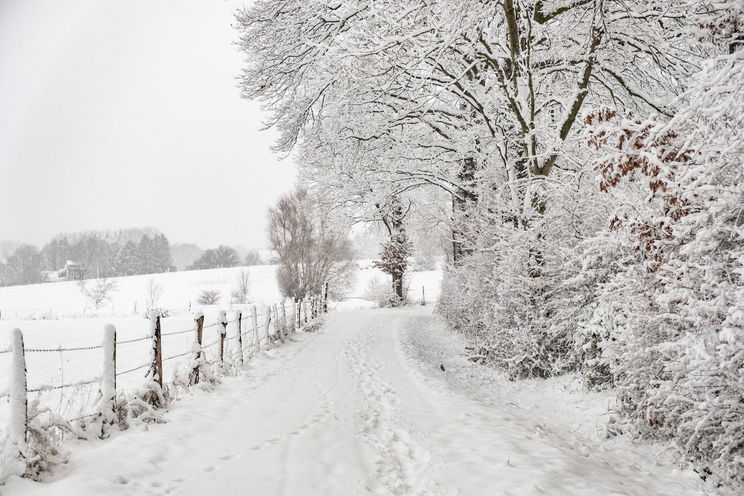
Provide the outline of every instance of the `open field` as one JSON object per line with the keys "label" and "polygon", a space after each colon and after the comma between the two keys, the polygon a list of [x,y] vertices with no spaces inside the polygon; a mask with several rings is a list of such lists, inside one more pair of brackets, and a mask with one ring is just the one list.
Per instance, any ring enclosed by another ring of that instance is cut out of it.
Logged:
{"label": "open field", "polygon": [[[168,317],[162,319],[164,370],[164,380],[171,383],[177,374],[185,371],[194,339],[194,312],[200,311],[205,315],[204,344],[206,355],[213,360],[218,352],[219,329],[216,324],[220,310],[225,310],[229,321],[228,328],[227,357],[238,354],[236,311],[243,312],[242,330],[252,327],[250,316],[251,306],[256,305],[259,330],[265,340],[266,305],[280,304],[282,300],[275,278],[276,266],[252,266],[116,278],[117,290],[109,303],[96,310],[86,301],[76,282],[65,282],[1,288],[0,305],[3,310],[0,322],[0,352],[5,351],[10,343],[10,332],[17,327],[24,332],[29,390],[48,389],[37,393],[30,393],[29,399],[38,398],[42,407],[48,407],[69,420],[89,413],[97,392],[103,359],[100,347],[104,325],[111,322],[117,328],[117,385],[119,389],[135,388],[142,385],[150,356],[149,323],[145,316],[146,285],[152,280],[162,287],[162,297],[156,306],[168,310]],[[379,270],[369,267],[369,262],[360,262],[360,267],[347,301],[335,304],[338,309],[373,305],[363,299],[372,279],[387,285],[388,278]],[[427,300],[432,301],[438,295],[440,271],[411,273],[410,286],[414,301],[419,301],[422,286],[426,288]],[[236,284],[239,273],[245,270],[249,271],[251,284],[251,303],[243,305],[230,303],[229,297]],[[11,353],[0,353],[0,395],[7,390]],[[196,304],[197,296],[204,289],[215,289],[221,293],[220,303],[206,306]],[[0,400],[0,425],[4,425],[8,401]],[[291,302],[286,302],[287,313],[291,313]]]}

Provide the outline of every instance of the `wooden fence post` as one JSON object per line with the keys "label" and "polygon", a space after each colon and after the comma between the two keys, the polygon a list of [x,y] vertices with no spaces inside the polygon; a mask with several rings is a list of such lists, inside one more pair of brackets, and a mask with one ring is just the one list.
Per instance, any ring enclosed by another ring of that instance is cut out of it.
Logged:
{"label": "wooden fence post", "polygon": [[275,302],[272,307],[273,309],[275,334],[277,334],[279,338],[284,343],[284,331],[282,327],[282,322],[279,316],[279,312],[278,307]]}
{"label": "wooden fence post", "polygon": [[324,282],[323,297],[323,313],[327,313],[328,311],[328,282]]}
{"label": "wooden fence post", "polygon": [[422,295],[421,304],[422,306],[426,305],[425,291],[425,287],[423,285],[422,287]]}
{"label": "wooden fence post", "polygon": [[254,341],[252,355],[256,352],[260,352],[260,340],[257,315],[257,310],[255,305],[251,306],[252,325],[253,327]]}
{"label": "wooden fence post", "polygon": [[295,328],[296,330],[301,328],[302,326],[302,321],[301,323],[302,315],[302,305],[301,300],[299,300],[294,302],[294,308],[295,312],[294,316],[295,324]]}
{"label": "wooden fence post", "polygon": [[8,474],[0,474],[4,478],[9,475],[17,475],[22,476],[26,471],[26,461],[28,453],[27,442],[28,407],[27,402],[27,382],[24,344],[21,329],[15,328],[12,332],[12,361],[11,382],[9,386],[9,393],[10,411],[7,426],[6,443],[4,452]]}
{"label": "wooden fence post", "polygon": [[281,305],[281,323],[282,331],[285,336],[289,334],[289,331],[287,323],[286,309],[284,300],[282,300]]}
{"label": "wooden fence post", "polygon": [[104,329],[103,350],[104,355],[100,389],[101,398],[96,409],[101,422],[101,427],[100,438],[108,437],[110,431],[109,426],[114,425],[117,421],[116,406],[116,328],[111,324],[107,324]]}
{"label": "wooden fence post", "polygon": [[270,326],[272,319],[272,314],[271,307],[267,305],[264,306],[265,320],[265,331],[267,338],[267,342],[270,342]]}
{"label": "wooden fence post", "polygon": [[242,313],[240,309],[235,312],[235,317],[237,325],[237,336],[238,350],[239,348],[238,355],[240,365],[244,364],[243,352],[242,337]]}
{"label": "wooden fence post", "polygon": [[304,320],[304,324],[308,324],[308,320],[307,297],[302,299],[302,304]]}
{"label": "wooden fence post", "polygon": [[203,329],[204,319],[204,314],[200,311],[195,314],[195,334],[196,341],[194,361],[194,367],[191,372],[190,379],[190,385],[199,384],[202,350]]}
{"label": "wooden fence post", "polygon": [[161,316],[157,310],[152,310],[149,315],[151,326],[152,348],[151,354],[152,360],[148,374],[160,387],[162,390],[163,384],[162,345],[161,342]]}
{"label": "wooden fence post", "polygon": [[221,327],[220,332],[220,362],[224,363],[225,344],[227,333],[227,327],[228,323],[225,310],[221,310],[219,313],[219,322]]}

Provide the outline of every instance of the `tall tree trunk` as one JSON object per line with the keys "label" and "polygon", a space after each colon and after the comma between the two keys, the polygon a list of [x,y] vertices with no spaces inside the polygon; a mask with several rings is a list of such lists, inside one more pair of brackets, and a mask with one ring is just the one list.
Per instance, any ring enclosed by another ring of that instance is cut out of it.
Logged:
{"label": "tall tree trunk", "polygon": [[476,181],[477,163],[474,157],[468,157],[463,162],[461,172],[457,175],[462,185],[459,192],[460,196],[453,196],[452,203],[453,227],[452,237],[453,259],[453,263],[456,267],[468,256],[472,253],[472,248],[466,244],[465,235],[462,227],[467,225],[470,215],[470,209],[478,203],[478,196],[474,189]]}
{"label": "tall tree trunk", "polygon": [[392,281],[393,289],[398,298],[402,300],[403,298],[403,273],[396,273],[392,275]]}

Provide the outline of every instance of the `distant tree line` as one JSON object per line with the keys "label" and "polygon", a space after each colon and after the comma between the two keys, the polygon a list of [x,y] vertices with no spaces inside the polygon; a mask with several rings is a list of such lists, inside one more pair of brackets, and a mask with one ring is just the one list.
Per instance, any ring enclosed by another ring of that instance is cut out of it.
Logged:
{"label": "distant tree line", "polygon": [[29,244],[20,245],[0,266],[0,280],[3,286],[38,283],[44,280],[43,272],[63,270],[68,261],[79,263],[83,269],[79,277],[84,279],[158,273],[175,270],[172,261],[169,241],[162,232],[154,235],[142,234],[138,241],[128,240],[117,240],[100,233],[90,232],[82,235],[58,235],[39,250],[36,246]]}
{"label": "distant tree line", "polygon": [[219,245],[216,249],[206,249],[201,255],[193,264],[188,267],[189,270],[211,269],[218,268],[233,267],[241,265],[241,261],[237,252],[234,248],[224,245]]}
{"label": "distant tree line", "polygon": [[[261,265],[272,260],[263,261],[257,250],[249,250],[243,259],[236,249],[225,245],[203,251],[196,245],[171,245],[167,237],[151,228],[114,231],[94,231],[58,235],[40,249],[32,244],[15,245],[12,251],[5,252],[5,261],[0,255],[0,286],[6,286],[39,283],[48,279],[44,273],[61,271],[69,260],[80,265],[83,272],[75,278],[87,279],[150,274],[174,271],[181,269],[192,270],[232,267],[243,265]],[[175,263],[174,252],[178,255],[179,263]]]}

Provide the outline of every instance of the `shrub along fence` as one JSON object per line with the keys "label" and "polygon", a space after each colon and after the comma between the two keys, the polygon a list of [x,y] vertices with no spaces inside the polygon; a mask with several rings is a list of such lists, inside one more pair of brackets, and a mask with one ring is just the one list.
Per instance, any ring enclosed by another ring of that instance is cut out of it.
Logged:
{"label": "shrub along fence", "polygon": [[[102,344],[84,347],[37,349],[24,347],[23,332],[17,328],[13,330],[10,347],[0,352],[11,357],[10,378],[7,392],[0,392],[0,400],[6,400],[9,404],[6,432],[0,436],[0,485],[12,474],[35,478],[61,457],[57,447],[66,432],[85,438],[107,438],[113,425],[118,425],[125,429],[131,419],[157,422],[162,420],[159,411],[168,405],[175,387],[210,387],[220,381],[219,377],[238,373],[242,365],[265,347],[285,342],[291,333],[314,325],[321,313],[327,312],[327,302],[324,294],[287,305],[283,303],[264,306],[260,314],[254,304],[248,311],[236,310],[233,320],[228,320],[226,312],[221,310],[216,321],[206,324],[202,312],[195,313],[193,328],[167,332],[162,331],[160,313],[152,312],[148,316],[150,332],[143,337],[118,341],[115,325],[105,325]],[[28,387],[26,355],[36,353],[71,353],[88,350],[101,350],[102,365],[100,377],[82,381],[52,386]],[[72,389],[75,394],[83,387],[98,384],[98,393],[88,413],[79,412],[75,419],[65,419],[59,412],[38,408],[38,398],[29,401],[29,396],[55,390]],[[121,358],[122,346],[146,340],[151,342],[149,359],[141,365],[121,370],[117,367],[117,353]],[[191,350],[166,356],[162,338],[192,332],[194,337]],[[140,390],[132,392],[118,391],[117,378],[143,370],[146,382]],[[171,384],[164,383],[163,362],[180,359],[188,360],[187,373],[176,377]],[[210,328],[217,328],[217,338],[204,345],[204,330]],[[231,322],[236,332],[228,337],[228,326]],[[259,326],[259,315],[264,318]],[[206,352],[212,350],[211,359]]]}

